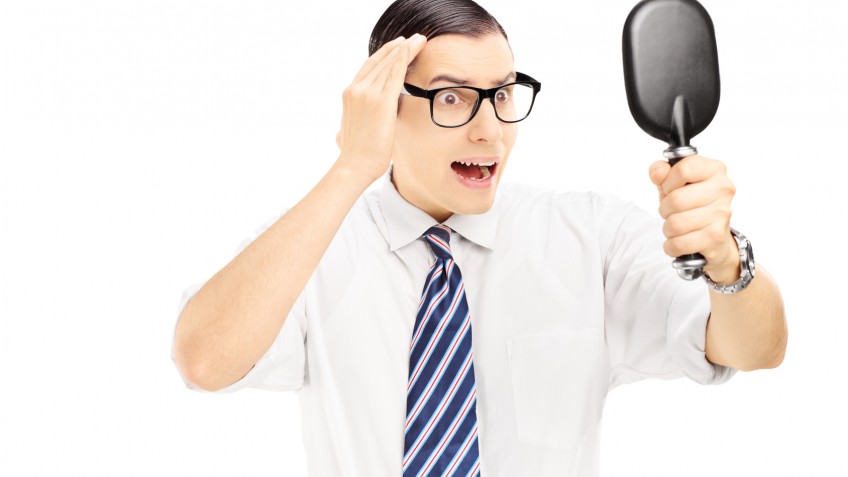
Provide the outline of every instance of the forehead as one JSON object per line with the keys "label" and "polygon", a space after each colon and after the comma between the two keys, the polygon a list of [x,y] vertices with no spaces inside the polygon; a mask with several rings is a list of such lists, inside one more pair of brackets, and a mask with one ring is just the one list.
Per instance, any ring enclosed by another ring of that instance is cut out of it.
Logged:
{"label": "forehead", "polygon": [[426,88],[440,84],[453,84],[457,82],[444,79],[433,82],[434,78],[442,76],[465,80],[467,84],[483,87],[495,86],[514,70],[514,62],[512,52],[506,39],[501,34],[492,34],[477,38],[460,35],[451,34],[439,36],[428,41],[416,58],[413,70],[407,77],[407,81]]}

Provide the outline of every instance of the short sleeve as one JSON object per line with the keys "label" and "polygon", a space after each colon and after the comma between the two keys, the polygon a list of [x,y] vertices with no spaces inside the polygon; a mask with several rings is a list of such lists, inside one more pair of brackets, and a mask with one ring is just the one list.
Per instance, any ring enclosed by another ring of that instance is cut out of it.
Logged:
{"label": "short sleeve", "polygon": [[610,388],[647,378],[672,379],[685,376],[701,384],[720,384],[730,379],[737,370],[707,361],[705,353],[706,327],[711,309],[708,288],[703,280],[688,281],[679,277],[671,265],[673,259],[664,253],[663,246],[662,219],[628,202],[611,195],[597,195],[596,219],[604,271],[605,327],[611,367]]}
{"label": "short sleeve", "polygon": [[[253,388],[278,391],[295,391],[301,388],[304,382],[306,372],[305,351],[307,323],[305,309],[305,291],[301,291],[276,338],[269,348],[245,376],[232,384],[215,392],[220,393],[229,393],[244,388]],[[249,244],[263,233],[285,213],[287,209],[255,230],[253,234],[242,241],[233,256],[240,254]],[[206,282],[192,284],[183,291],[177,311],[177,318],[189,301]],[[189,389],[206,392],[196,387],[181,375],[184,383]],[[175,336],[172,334],[172,350]],[[172,352],[172,361],[176,363]]]}

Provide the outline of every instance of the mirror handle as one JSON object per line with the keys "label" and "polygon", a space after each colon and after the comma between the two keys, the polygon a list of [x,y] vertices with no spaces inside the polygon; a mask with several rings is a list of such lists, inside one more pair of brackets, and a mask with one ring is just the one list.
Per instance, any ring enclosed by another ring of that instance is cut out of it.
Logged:
{"label": "mirror handle", "polygon": [[[678,257],[673,261],[672,265],[677,271],[679,276],[686,280],[695,280],[704,275],[704,268],[707,264],[705,257],[699,253],[694,254],[688,254]],[[681,147],[669,147],[664,152],[664,156],[672,167],[678,162],[684,158],[698,153],[697,149],[693,146],[683,146]]]}

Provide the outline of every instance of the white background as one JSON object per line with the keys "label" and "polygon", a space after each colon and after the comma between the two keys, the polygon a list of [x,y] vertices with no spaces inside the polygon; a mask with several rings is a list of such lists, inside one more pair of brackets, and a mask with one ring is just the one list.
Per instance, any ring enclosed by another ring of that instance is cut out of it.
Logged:
{"label": "white background", "polygon": [[[205,280],[230,260],[238,244],[262,223],[306,195],[338,156],[334,139],[341,119],[341,94],[367,56],[368,35],[389,1],[328,2],[136,0],[9,2],[0,5],[0,393],[0,476],[306,475],[297,395],[247,390],[231,395],[200,394],[186,389],[170,359],[170,347],[179,298],[188,285]],[[732,224],[752,238],[757,260],[773,274],[781,288],[791,329],[785,364],[776,369],[739,374],[723,386],[702,386],[686,380],[640,382],[615,389],[607,399],[601,450],[602,476],[769,476],[848,475],[843,453],[846,447],[844,343],[848,332],[844,302],[845,145],[848,49],[844,1],[703,0],[716,26],[722,78],[722,101],[713,124],[693,142],[704,155],[724,161],[737,188]],[[627,108],[621,64],[621,27],[634,1],[481,1],[509,34],[518,68],[544,83],[532,115],[523,124],[504,179],[567,189],[610,191],[656,211],[657,197],[646,171],[666,147],[637,128]]]}

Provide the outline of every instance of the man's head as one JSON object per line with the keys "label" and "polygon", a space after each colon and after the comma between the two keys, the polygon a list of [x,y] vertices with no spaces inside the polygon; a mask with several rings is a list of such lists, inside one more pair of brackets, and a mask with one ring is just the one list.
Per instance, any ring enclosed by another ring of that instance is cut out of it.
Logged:
{"label": "man's head", "polygon": [[[465,214],[480,214],[490,209],[495,197],[495,191],[517,136],[517,125],[498,121],[491,101],[485,100],[471,121],[457,128],[444,128],[433,123],[428,99],[403,95],[399,99],[393,156],[393,183],[403,197],[441,222],[454,213]],[[386,42],[400,36],[411,37],[415,32],[424,35],[429,41],[408,68],[405,82],[423,89],[432,89],[460,84],[455,80],[464,80],[466,85],[487,89],[504,84],[504,79],[515,72],[513,55],[505,33],[499,23],[481,7],[470,0],[398,0],[389,7],[375,26],[369,46],[369,54],[373,54]],[[488,168],[492,180],[475,182],[460,176],[485,176],[482,168],[461,166],[457,161],[480,163],[497,162],[495,166]],[[432,81],[442,75],[452,78]]]}

